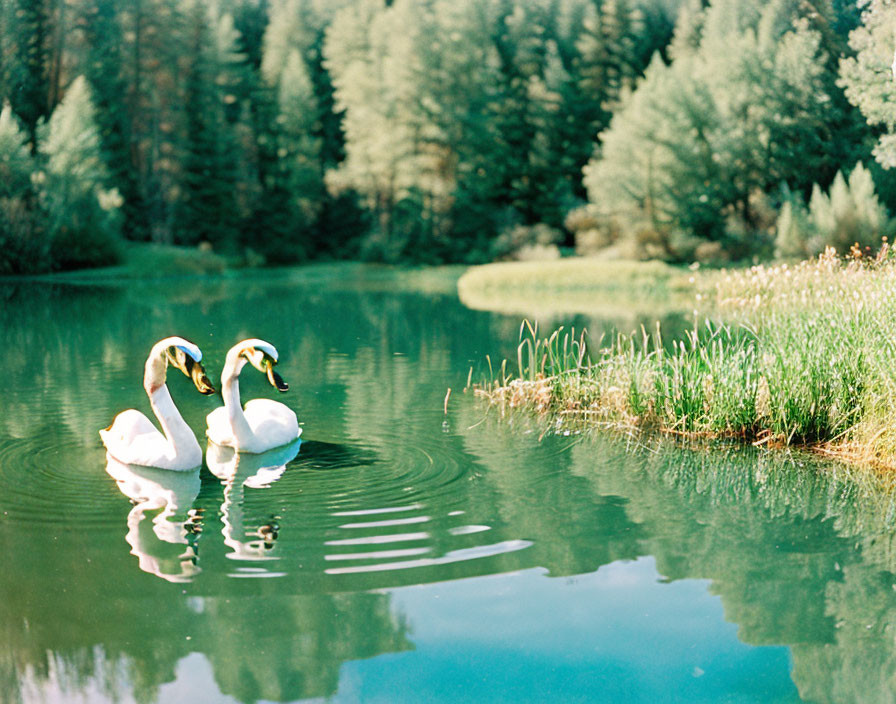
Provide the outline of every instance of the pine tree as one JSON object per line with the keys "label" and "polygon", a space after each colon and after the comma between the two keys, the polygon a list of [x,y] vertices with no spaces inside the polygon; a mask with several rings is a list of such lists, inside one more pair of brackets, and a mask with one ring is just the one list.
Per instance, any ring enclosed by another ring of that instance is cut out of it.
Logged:
{"label": "pine tree", "polygon": [[40,125],[38,129],[41,156],[44,162],[44,171],[39,179],[41,202],[46,210],[53,265],[58,268],[94,266],[115,261],[118,257],[120,196],[116,190],[107,190],[108,175],[101,153],[100,139],[88,83],[80,76],[69,86],[64,98],[54,111],[49,121]]}
{"label": "pine tree", "polygon": [[781,259],[805,259],[809,254],[808,243],[811,232],[811,225],[806,208],[801,199],[788,192],[776,222],[775,249],[775,257]]}
{"label": "pine tree", "polygon": [[30,153],[27,136],[20,127],[7,102],[0,112],[0,274],[20,274],[44,271],[51,267],[49,243],[42,225],[43,215],[32,188],[32,174],[34,170],[34,159]]}
{"label": "pine tree", "polygon": [[321,221],[331,199],[324,185],[325,170],[341,158],[342,140],[337,120],[332,110],[332,90],[327,72],[322,63],[323,20],[307,0],[281,0],[271,6],[271,19],[264,36],[261,70],[264,81],[259,98],[269,106],[260,114],[259,134],[264,142],[259,151],[263,203],[267,208],[274,204],[280,211],[257,214],[270,226],[272,255],[279,248],[279,257],[294,260],[312,255],[338,251],[342,243],[334,240]]}
{"label": "pine tree", "polygon": [[838,155],[831,149],[832,131],[845,123],[831,92],[837,89],[826,80],[820,34],[795,21],[800,8],[787,0],[765,4],[718,0],[707,9],[698,48],[688,52],[681,43],[670,67],[655,59],[645,77],[602,136],[602,154],[588,165],[586,180],[592,202],[622,222],[624,228],[633,233],[648,227],[668,246],[671,257],[691,257],[692,237],[718,241],[736,258],[758,251],[767,246],[767,223],[761,203],[765,194],[775,193],[783,181],[797,192],[808,193],[812,179],[836,172]]}
{"label": "pine tree", "polygon": [[412,197],[412,190],[419,180],[419,158],[414,141],[414,125],[408,114],[414,103],[401,97],[413,72],[413,37],[420,25],[413,16],[416,10],[411,2],[399,2],[386,9],[378,0],[362,0],[357,6],[338,12],[328,30],[324,49],[325,63],[334,82],[336,109],[345,113],[343,127],[346,138],[346,159],[328,175],[328,182],[334,193],[358,192],[364,197],[368,209],[375,215],[376,227],[369,256],[380,258],[398,258],[409,242],[409,235],[404,229],[398,203]]}
{"label": "pine tree", "polygon": [[235,102],[231,92],[234,80],[231,70],[243,60],[238,53],[236,32],[230,15],[214,16],[202,2],[195,2],[190,10],[189,19],[190,39],[189,54],[191,61],[185,80],[185,97],[186,127],[183,149],[183,171],[181,175],[176,224],[178,239],[185,243],[209,242],[217,249],[232,250],[236,245],[240,228],[240,205],[239,192],[240,152],[233,125],[227,118],[227,106]]}
{"label": "pine tree", "polygon": [[124,39],[116,0],[85,0],[83,8],[83,28],[87,45],[85,74],[90,83],[103,152],[109,175],[108,187],[117,189],[122,197],[122,233],[129,239],[141,241],[149,238],[150,226],[147,210],[138,181],[138,170],[133,158],[131,121],[126,102],[128,89],[122,73],[124,58],[122,51]]}
{"label": "pine tree", "polygon": [[10,36],[14,38],[15,56],[8,74],[10,92],[8,96],[13,109],[23,122],[28,133],[31,152],[35,154],[37,150],[37,126],[39,121],[47,116],[51,109],[50,99],[49,48],[51,33],[51,0],[12,0],[15,8],[11,16]]}
{"label": "pine tree", "polygon": [[312,233],[320,214],[320,209],[324,196],[323,175],[321,169],[320,140],[315,134],[316,121],[315,98],[307,67],[304,60],[297,50],[293,49],[288,56],[278,79],[277,101],[278,157],[288,199],[286,212],[290,215],[287,230],[282,233],[279,247],[289,253],[292,259],[304,258],[312,248]]}
{"label": "pine tree", "polygon": [[827,247],[832,247],[845,254],[854,244],[876,250],[880,247],[882,238],[891,234],[891,221],[884,205],[879,203],[871,173],[859,162],[845,179],[842,170],[838,172],[826,195],[816,183],[809,205],[808,218],[811,228],[808,249],[811,254],[818,254]]}
{"label": "pine tree", "polygon": [[862,14],[862,24],[850,34],[849,43],[856,56],[845,57],[841,62],[841,79],[847,97],[861,112],[869,125],[875,128],[880,135],[874,150],[874,157],[885,169],[892,169],[896,164],[896,79],[892,67],[896,42],[896,9],[887,0],[869,0]]}
{"label": "pine tree", "polygon": [[191,46],[186,15],[189,5],[169,0],[122,0],[115,5],[121,34],[121,65],[119,71],[123,85],[126,124],[121,130],[128,135],[130,155],[130,169],[138,187],[133,201],[146,216],[141,220],[149,228],[149,237],[153,242],[174,243],[174,208],[177,198],[184,158],[183,152],[185,121],[185,85],[189,72],[184,70],[192,59],[186,50]]}

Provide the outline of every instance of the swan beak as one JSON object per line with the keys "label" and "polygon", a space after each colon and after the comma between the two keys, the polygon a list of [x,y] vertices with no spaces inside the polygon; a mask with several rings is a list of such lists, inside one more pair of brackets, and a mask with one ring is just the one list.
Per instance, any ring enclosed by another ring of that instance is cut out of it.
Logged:
{"label": "swan beak", "polygon": [[190,376],[198,391],[204,395],[209,395],[215,393],[216,389],[208,377],[201,363],[195,361],[190,371]]}
{"label": "swan beak", "polygon": [[268,363],[266,371],[266,374],[270,383],[280,392],[284,392],[288,390],[289,386],[277,372],[273,368],[273,364]]}

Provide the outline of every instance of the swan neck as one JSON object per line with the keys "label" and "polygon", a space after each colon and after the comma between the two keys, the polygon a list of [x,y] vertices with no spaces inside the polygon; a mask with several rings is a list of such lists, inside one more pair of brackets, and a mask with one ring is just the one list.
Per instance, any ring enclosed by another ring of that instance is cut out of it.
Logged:
{"label": "swan neck", "polygon": [[174,403],[166,384],[168,361],[164,354],[165,346],[160,342],[152,350],[145,364],[144,385],[153,412],[158,420],[164,435],[168,441],[176,456],[186,452],[198,450],[198,444],[192,431],[186,423]]}
{"label": "swan neck", "polygon": [[239,385],[239,374],[246,360],[240,357],[233,361],[229,356],[222,374],[222,396],[237,447],[244,447],[254,437],[244,413],[240,398]]}
{"label": "swan neck", "polygon": [[167,386],[163,383],[160,388],[149,394],[150,404],[153,411],[160,424],[163,433],[173,449],[176,456],[193,448],[194,444],[198,449],[198,444],[192,431],[186,423],[174,403]]}
{"label": "swan neck", "polygon": [[154,393],[166,384],[168,362],[162,350],[157,350],[154,347],[146,361],[144,377],[144,388],[151,399]]}

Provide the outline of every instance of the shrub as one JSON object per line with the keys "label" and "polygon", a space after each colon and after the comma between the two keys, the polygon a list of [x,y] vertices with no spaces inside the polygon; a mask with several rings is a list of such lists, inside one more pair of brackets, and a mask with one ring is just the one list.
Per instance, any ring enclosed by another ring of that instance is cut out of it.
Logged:
{"label": "shrub", "polygon": [[780,259],[803,258],[808,255],[808,245],[811,225],[808,218],[808,213],[804,205],[798,199],[789,199],[784,202],[776,223],[775,248],[775,256]]}
{"label": "shrub", "polygon": [[540,258],[559,258],[559,252],[556,245],[561,242],[563,237],[560,231],[545,224],[540,223],[533,225],[518,225],[505,229],[494,241],[492,247],[493,257],[497,259],[521,259],[530,258],[534,253],[538,253]]}
{"label": "shrub", "polygon": [[23,197],[1,197],[0,202],[0,275],[40,273],[49,270],[51,261],[48,240],[33,212]]}
{"label": "shrub", "polygon": [[25,274],[42,272],[50,268],[49,242],[41,223],[44,213],[40,210],[32,186],[31,177],[34,167],[34,161],[26,144],[26,138],[7,103],[0,113],[0,274]]}
{"label": "shrub", "polygon": [[834,247],[839,253],[845,253],[856,243],[862,247],[869,246],[876,249],[891,228],[891,222],[885,206],[877,198],[871,173],[859,162],[846,180],[842,172],[838,172],[827,195],[815,184],[809,204],[808,218],[812,230],[807,244],[811,254],[821,253],[827,247]]}

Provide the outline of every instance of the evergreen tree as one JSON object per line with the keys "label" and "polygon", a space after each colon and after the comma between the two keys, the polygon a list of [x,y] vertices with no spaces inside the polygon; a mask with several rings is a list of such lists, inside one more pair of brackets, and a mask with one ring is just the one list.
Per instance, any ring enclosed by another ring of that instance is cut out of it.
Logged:
{"label": "evergreen tree", "polygon": [[146,216],[137,220],[149,228],[149,236],[152,241],[166,243],[174,242],[174,206],[177,200],[184,158],[182,150],[186,118],[185,111],[185,83],[192,58],[186,50],[194,45],[190,40],[185,13],[189,6],[169,0],[122,0],[115,5],[121,34],[119,75],[122,82],[126,121],[123,132],[129,136],[130,168],[138,188],[132,200]]}
{"label": "evergreen tree", "polygon": [[34,160],[28,147],[28,138],[18,124],[7,102],[0,113],[0,273],[5,275],[31,273],[47,270],[51,265],[49,243],[42,226],[42,214],[32,189],[32,174],[34,170]]}
{"label": "evergreen tree", "polygon": [[230,15],[214,16],[202,2],[195,2],[190,10],[189,19],[190,38],[189,55],[192,61],[186,73],[184,103],[186,122],[183,149],[183,171],[181,175],[176,224],[179,241],[186,243],[208,242],[217,249],[232,250],[237,242],[241,218],[239,191],[240,150],[232,123],[227,118],[227,106],[234,103],[232,69],[240,64],[242,57],[237,51],[237,35]]}
{"label": "evergreen tree", "polygon": [[833,130],[846,123],[831,92],[837,91],[825,77],[820,34],[797,22],[799,8],[788,0],[774,1],[764,5],[718,0],[707,11],[698,48],[691,53],[679,49],[670,67],[655,59],[643,80],[602,136],[601,154],[587,168],[586,181],[592,202],[622,223],[630,233],[650,231],[668,249],[668,256],[688,258],[701,238],[721,242],[731,256],[743,256],[766,247],[767,222],[762,196],[775,192],[786,181],[798,192],[807,193],[814,179],[832,177],[840,162],[831,148]]}
{"label": "evergreen tree", "polygon": [[680,57],[695,53],[699,48],[705,16],[705,0],[684,0],[679,9],[669,50],[670,57],[674,60]]}
{"label": "evergreen tree", "polygon": [[13,58],[8,74],[9,90],[8,98],[14,110],[23,122],[27,131],[32,154],[37,152],[37,126],[39,121],[47,116],[51,110],[50,97],[50,58],[49,46],[51,34],[51,0],[9,0],[15,4],[10,19],[9,36],[14,43]]}
{"label": "evergreen tree", "polygon": [[846,95],[852,104],[857,106],[869,124],[877,130],[879,135],[874,150],[874,158],[888,170],[896,166],[896,76],[892,67],[896,45],[896,7],[885,0],[868,0],[862,15],[862,24],[850,34],[849,44],[856,55],[845,57],[840,63],[841,78]]}
{"label": "evergreen tree", "polygon": [[332,111],[332,90],[326,70],[322,64],[323,20],[308,0],[281,0],[271,5],[271,19],[264,37],[261,69],[266,93],[258,97],[269,105],[260,115],[259,134],[264,144],[259,148],[263,207],[275,206],[280,212],[258,213],[271,229],[270,255],[279,249],[279,258],[293,260],[321,253],[337,251],[342,243],[332,239],[331,233],[322,226],[322,218],[331,199],[324,185],[325,170],[330,166],[334,166],[341,155],[342,143],[337,120]]}
{"label": "evergreen tree", "polygon": [[885,206],[878,201],[871,173],[859,162],[846,179],[840,170],[826,195],[817,184],[814,188],[809,205],[808,218],[811,233],[808,239],[809,254],[818,254],[828,247],[832,247],[845,254],[852,246],[869,247],[876,251],[880,247],[882,238],[890,234],[891,222]]}
{"label": "evergreen tree", "polygon": [[131,122],[126,103],[128,89],[122,73],[124,59],[122,52],[124,41],[116,0],[85,0],[83,8],[83,29],[88,48],[86,53],[85,74],[90,83],[103,152],[109,175],[108,187],[117,189],[122,197],[123,234],[130,240],[145,240],[149,238],[149,222],[145,204],[138,181],[138,171],[133,159]]}
{"label": "evergreen tree", "polygon": [[420,155],[415,149],[413,120],[410,113],[415,105],[402,95],[411,84],[408,79],[413,75],[413,37],[419,29],[419,18],[414,16],[417,9],[412,2],[400,1],[390,7],[384,7],[379,0],[362,0],[357,5],[337,13],[328,31],[324,52],[326,66],[330,72],[335,90],[336,109],[344,112],[343,128],[346,138],[346,158],[327,178],[335,194],[356,191],[364,197],[368,208],[375,216],[376,229],[371,242],[375,249],[369,256],[380,258],[395,258],[401,256],[410,239],[399,216],[398,203],[413,198],[413,190],[418,182]]}
{"label": "evergreen tree", "polygon": [[47,225],[53,263],[56,268],[71,268],[93,266],[113,262],[118,258],[120,196],[117,191],[107,189],[108,175],[101,154],[100,139],[88,85],[84,77],[79,77],[69,87],[64,98],[54,111],[49,121],[39,126],[38,133],[44,170],[39,179],[41,200],[47,214]]}
{"label": "evergreen tree", "polygon": [[811,234],[811,224],[809,220],[808,212],[801,198],[787,189],[784,194],[784,201],[776,222],[775,235],[775,257],[786,259],[805,259],[809,254],[809,238]]}

